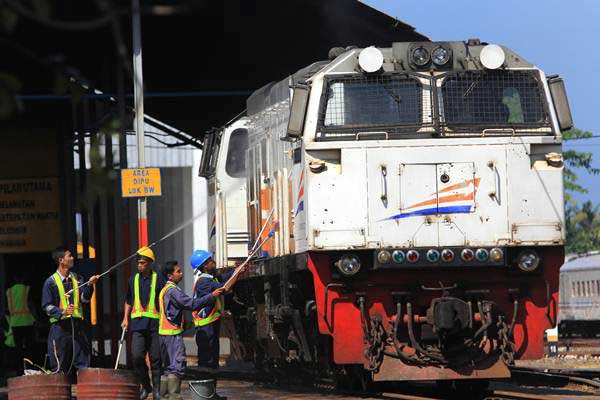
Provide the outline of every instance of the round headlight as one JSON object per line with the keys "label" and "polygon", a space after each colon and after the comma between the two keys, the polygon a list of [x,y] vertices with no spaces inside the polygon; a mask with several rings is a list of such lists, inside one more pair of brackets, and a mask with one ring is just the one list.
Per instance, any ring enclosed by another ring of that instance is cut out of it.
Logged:
{"label": "round headlight", "polygon": [[418,251],[414,250],[409,250],[406,255],[408,261],[412,263],[414,263],[418,261],[419,259],[419,255]]}
{"label": "round headlight", "polygon": [[534,250],[529,249],[527,250],[523,250],[518,256],[517,260],[518,266],[522,271],[529,272],[536,270],[540,264],[540,258]]}
{"label": "round headlight", "polygon": [[403,263],[405,259],[405,255],[403,251],[399,250],[395,250],[392,254],[392,258],[395,263]]}
{"label": "round headlight", "polygon": [[356,274],[360,271],[361,265],[359,258],[355,255],[351,254],[348,254],[343,256],[336,262],[336,266],[343,275],[348,276],[352,276]]}
{"label": "round headlight", "polygon": [[473,250],[469,249],[463,249],[461,253],[461,257],[463,261],[467,262],[471,262],[472,261],[474,257],[474,253]]}
{"label": "round headlight", "polygon": [[380,264],[386,264],[390,262],[391,260],[391,255],[389,251],[385,250],[380,250],[377,256],[377,259]]}
{"label": "round headlight", "polygon": [[490,260],[493,262],[498,262],[502,261],[503,257],[503,253],[502,249],[498,248],[494,248],[490,250]]}
{"label": "round headlight", "polygon": [[438,262],[440,258],[440,254],[438,250],[433,249],[429,249],[426,255],[426,257],[428,261],[433,263]]}
{"label": "round headlight", "polygon": [[441,66],[447,64],[450,59],[450,50],[443,47],[437,47],[432,53],[431,58],[434,64]]}
{"label": "round headlight", "polygon": [[412,52],[412,61],[415,65],[419,66],[423,66],[430,62],[430,56],[429,52],[426,48],[422,47],[417,47],[419,48],[415,48]]}
{"label": "round headlight", "polygon": [[486,249],[481,248],[476,250],[475,256],[478,261],[483,262],[488,261],[489,257],[489,253],[487,249]]}
{"label": "round headlight", "polygon": [[441,257],[444,262],[449,262],[453,261],[454,257],[454,253],[452,250],[448,249],[444,249],[441,254]]}
{"label": "round headlight", "polygon": [[375,47],[371,46],[362,50],[359,54],[359,65],[364,72],[371,73],[376,72],[380,70],[383,65],[384,58],[382,52]]}

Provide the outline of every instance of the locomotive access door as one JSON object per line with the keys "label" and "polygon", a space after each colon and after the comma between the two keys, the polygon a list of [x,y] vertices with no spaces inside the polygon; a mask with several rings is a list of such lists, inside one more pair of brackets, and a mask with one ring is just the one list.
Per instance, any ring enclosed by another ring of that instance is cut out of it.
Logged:
{"label": "locomotive access door", "polygon": [[370,163],[368,170],[369,178],[369,241],[378,242],[380,246],[418,246],[463,245],[466,240],[464,233],[451,218],[443,218],[447,214],[471,213],[475,211],[476,183],[474,162],[434,163],[427,164],[415,163],[406,163],[394,164],[380,160],[377,164]]}

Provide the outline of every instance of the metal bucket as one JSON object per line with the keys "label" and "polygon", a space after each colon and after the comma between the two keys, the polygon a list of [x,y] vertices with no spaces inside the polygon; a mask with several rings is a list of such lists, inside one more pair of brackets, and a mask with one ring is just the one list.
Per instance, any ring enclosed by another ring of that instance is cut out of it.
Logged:
{"label": "metal bucket", "polygon": [[71,400],[71,386],[69,378],[62,373],[52,374],[28,375],[8,379],[8,400]]}
{"label": "metal bucket", "polygon": [[192,393],[192,400],[202,400],[213,399],[216,393],[216,380],[212,379],[205,380],[189,381],[189,385]]}
{"label": "metal bucket", "polygon": [[77,395],[77,400],[123,399],[121,400],[135,400],[139,399],[139,385],[133,372],[128,370],[121,370],[94,368],[86,368],[78,371]]}

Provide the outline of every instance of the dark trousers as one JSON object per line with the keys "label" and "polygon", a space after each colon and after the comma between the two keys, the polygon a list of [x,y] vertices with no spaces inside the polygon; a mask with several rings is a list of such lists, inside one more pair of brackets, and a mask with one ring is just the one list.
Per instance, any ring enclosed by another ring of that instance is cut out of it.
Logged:
{"label": "dark trousers", "polygon": [[48,338],[47,349],[49,360],[50,370],[55,371],[59,370],[67,373],[69,369],[72,374],[78,369],[90,367],[90,347],[84,327],[84,323],[81,319],[73,318],[73,326],[70,319],[62,320],[51,324]]}
{"label": "dark trousers", "polygon": [[160,351],[159,336],[157,331],[143,330],[145,331],[133,331],[132,334],[131,351],[133,362],[133,366],[140,383],[146,387],[150,386],[147,366],[146,363],[146,354],[148,354],[152,371],[158,374],[160,373]]}
{"label": "dark trousers", "polygon": [[184,376],[186,367],[186,353],[182,335],[161,335],[160,338],[162,359],[165,367],[163,372],[163,376],[167,376],[171,374],[175,375],[181,378]]}
{"label": "dark trousers", "polygon": [[22,327],[14,327],[12,328],[15,345],[15,357],[17,364],[17,371],[19,375],[22,375],[24,366],[23,357],[32,360],[33,356],[32,357],[35,340],[35,331],[33,326],[24,326]]}
{"label": "dark trousers", "polygon": [[214,369],[218,368],[219,356],[220,351],[219,346],[220,324],[220,320],[216,321],[204,326],[196,328],[196,333],[195,337],[198,350],[198,367],[212,368]]}

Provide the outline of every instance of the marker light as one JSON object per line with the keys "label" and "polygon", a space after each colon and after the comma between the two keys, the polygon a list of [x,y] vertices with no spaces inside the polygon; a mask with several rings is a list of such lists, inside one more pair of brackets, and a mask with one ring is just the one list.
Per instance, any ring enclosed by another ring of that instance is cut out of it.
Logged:
{"label": "marker light", "polygon": [[386,264],[390,262],[391,260],[391,255],[389,251],[385,250],[380,250],[377,256],[377,259],[380,264]]}
{"label": "marker light", "polygon": [[414,263],[418,261],[419,259],[419,253],[415,250],[409,250],[406,255],[408,261],[412,263]]}
{"label": "marker light", "polygon": [[488,261],[489,257],[489,253],[487,249],[481,249],[483,248],[476,250],[475,256],[478,261],[483,262]]}
{"label": "marker light", "polygon": [[395,250],[392,254],[392,258],[395,263],[403,263],[405,259],[405,255],[403,251],[399,250]]}
{"label": "marker light", "polygon": [[518,264],[517,264],[520,269],[526,272],[530,272],[535,270],[539,267],[540,263],[540,258],[534,250],[529,249],[527,250],[523,250],[519,255],[517,259]]}
{"label": "marker light", "polygon": [[432,249],[427,251],[426,257],[428,261],[433,263],[438,262],[440,258],[440,254],[438,250]]}
{"label": "marker light", "polygon": [[453,261],[454,257],[454,253],[452,250],[448,249],[444,249],[441,254],[441,257],[442,261],[446,262],[450,262]]}
{"label": "marker light", "polygon": [[379,71],[382,67],[384,61],[382,52],[375,47],[371,46],[362,50],[359,55],[359,65],[364,72],[371,73]]}
{"label": "marker light", "polygon": [[359,258],[353,254],[346,254],[339,259],[335,264],[339,270],[344,276],[348,277],[356,275],[360,271],[361,265]]}
{"label": "marker light", "polygon": [[429,63],[430,59],[430,55],[428,50],[423,47],[418,47],[413,50],[411,55],[412,61],[417,66],[421,67]]}
{"label": "marker light", "polygon": [[497,45],[491,44],[485,46],[481,51],[480,56],[480,60],[483,66],[488,69],[498,69],[504,64],[505,60],[505,54],[503,49]]}
{"label": "marker light", "polygon": [[463,261],[467,262],[471,262],[474,258],[475,255],[474,254],[473,250],[469,249],[463,249],[461,253],[461,257]]}
{"label": "marker light", "polygon": [[450,59],[450,50],[446,48],[442,47],[437,47],[432,53],[431,58],[434,64],[441,66],[447,64]]}
{"label": "marker light", "polygon": [[498,262],[502,261],[503,257],[503,253],[502,249],[498,248],[494,248],[490,250],[490,260],[493,262]]}

